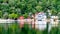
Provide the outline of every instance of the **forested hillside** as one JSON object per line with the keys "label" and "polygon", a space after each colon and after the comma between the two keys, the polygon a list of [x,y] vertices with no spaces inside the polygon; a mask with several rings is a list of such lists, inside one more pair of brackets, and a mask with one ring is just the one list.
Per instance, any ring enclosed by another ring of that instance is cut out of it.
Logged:
{"label": "forested hillside", "polygon": [[[17,18],[22,15],[27,14],[27,15],[31,12],[33,14],[37,12],[38,12],[42,11],[47,12],[48,8],[49,9],[52,15],[59,15],[60,11],[60,0],[0,0],[0,18],[8,18],[6,17],[11,18]],[[6,16],[5,17],[5,15],[6,15]],[[13,17],[13,15],[14,15],[14,16]]]}

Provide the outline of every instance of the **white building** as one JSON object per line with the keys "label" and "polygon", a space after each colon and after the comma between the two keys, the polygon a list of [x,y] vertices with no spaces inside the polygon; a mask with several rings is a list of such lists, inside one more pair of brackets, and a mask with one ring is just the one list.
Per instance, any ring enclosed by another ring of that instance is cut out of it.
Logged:
{"label": "white building", "polygon": [[51,16],[49,27],[48,31],[50,32],[51,28],[53,27],[57,27],[59,23],[58,18],[58,16]]}
{"label": "white building", "polygon": [[40,30],[42,30],[46,29],[46,25],[47,23],[46,18],[47,18],[45,14],[46,13],[41,12],[39,13],[34,17],[36,18],[35,27]]}

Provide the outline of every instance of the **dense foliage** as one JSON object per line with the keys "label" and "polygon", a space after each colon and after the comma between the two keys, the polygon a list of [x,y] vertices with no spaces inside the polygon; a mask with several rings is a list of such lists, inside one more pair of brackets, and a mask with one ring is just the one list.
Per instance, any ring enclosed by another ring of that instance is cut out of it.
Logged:
{"label": "dense foliage", "polygon": [[[5,16],[2,16],[7,13],[8,15],[6,16],[9,18],[8,16],[9,15],[13,13],[17,15],[18,17],[25,14],[27,13],[27,15],[31,12],[33,13],[31,14],[42,11],[47,12],[48,8],[49,9],[52,15],[59,15],[60,9],[60,0],[0,0],[0,16],[1,18]],[[16,18],[17,18],[17,17],[13,17]]]}
{"label": "dense foliage", "polygon": [[[18,18],[18,17],[23,15],[25,19],[26,18],[28,18],[26,17],[30,14],[29,13],[35,14],[33,13],[40,12],[42,11],[47,13],[47,10],[50,10],[50,12],[52,15],[56,15],[60,16],[60,0],[0,0],[0,18],[6,18],[4,19],[9,18],[13,19]],[[29,27],[24,25],[24,27],[23,28],[19,28],[19,24],[12,24],[14,25],[10,24],[9,25],[8,27],[7,24],[5,26],[4,23],[2,27],[1,25],[3,24],[0,24],[0,34],[26,34],[24,33],[29,34],[44,34],[48,32],[46,30],[44,31],[37,30],[28,28]],[[49,33],[53,34],[60,34],[60,28],[56,27],[57,28],[52,28],[51,32]],[[56,32],[57,32],[58,33],[56,33]]]}

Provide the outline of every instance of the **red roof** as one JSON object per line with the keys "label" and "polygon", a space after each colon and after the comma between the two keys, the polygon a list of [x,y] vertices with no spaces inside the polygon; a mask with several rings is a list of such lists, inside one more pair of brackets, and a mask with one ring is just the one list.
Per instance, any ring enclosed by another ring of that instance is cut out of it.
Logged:
{"label": "red roof", "polygon": [[24,19],[24,16],[20,16],[19,19]]}

